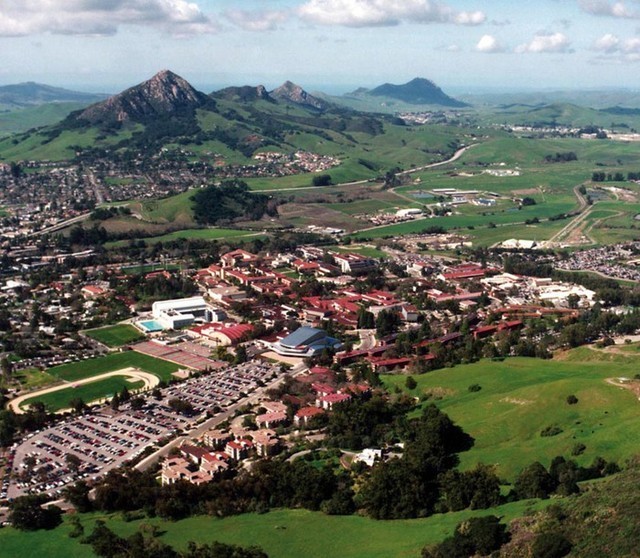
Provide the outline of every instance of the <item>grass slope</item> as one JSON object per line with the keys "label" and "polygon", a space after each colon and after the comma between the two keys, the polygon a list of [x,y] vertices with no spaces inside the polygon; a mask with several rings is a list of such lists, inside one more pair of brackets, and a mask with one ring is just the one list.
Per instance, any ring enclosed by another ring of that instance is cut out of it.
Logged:
{"label": "grass slope", "polygon": [[[435,543],[450,535],[458,523],[471,516],[494,513],[508,520],[530,511],[545,507],[547,502],[523,501],[480,512],[460,512],[433,516],[427,519],[388,521],[378,521],[356,516],[327,516],[321,513],[302,510],[278,510],[263,514],[248,514],[222,519],[200,516],[176,522],[167,522],[156,519],[125,522],[117,515],[103,516],[88,514],[80,516],[86,534],[90,533],[96,519],[106,519],[108,526],[122,536],[132,535],[144,522],[159,526],[163,542],[184,550],[189,541],[210,542],[216,540],[245,546],[260,545],[271,558],[296,558],[303,556],[310,558],[416,558],[425,544]],[[11,558],[25,558],[34,554],[54,558],[91,558],[95,556],[88,546],[79,544],[78,539],[68,539],[69,525],[65,524],[52,531],[40,531],[28,534],[9,528],[0,531],[0,545]],[[24,546],[27,535],[30,544]]]}
{"label": "grass slope", "polygon": [[[574,353],[568,360],[542,360],[524,358],[510,358],[502,362],[486,361],[436,371],[416,378],[418,386],[409,392],[418,397],[430,394],[441,398],[435,403],[476,440],[474,447],[460,456],[462,468],[468,468],[479,462],[496,465],[499,475],[510,481],[527,465],[537,460],[548,466],[552,458],[559,454],[569,457],[575,443],[583,443],[587,449],[577,460],[582,464],[589,464],[598,454],[608,459],[623,460],[638,451],[634,435],[640,404],[631,392],[605,383],[606,378],[614,376],[633,376],[637,371],[637,360],[632,357],[602,354],[587,350]],[[384,383],[390,388],[406,389],[404,376],[384,376]],[[558,425],[564,432],[552,437],[541,437],[540,432],[549,425]],[[575,394],[580,403],[568,406],[566,397]],[[468,392],[468,386],[478,384],[483,388],[478,392]]]}

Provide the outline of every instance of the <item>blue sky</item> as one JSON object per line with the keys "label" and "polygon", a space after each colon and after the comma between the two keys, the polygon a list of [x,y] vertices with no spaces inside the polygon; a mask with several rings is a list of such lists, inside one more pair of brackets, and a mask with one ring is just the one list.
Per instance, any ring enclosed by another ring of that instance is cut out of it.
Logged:
{"label": "blue sky", "polygon": [[417,76],[430,78],[443,87],[470,92],[485,89],[561,89],[621,87],[640,90],[640,0],[537,0],[533,2],[468,0],[265,0],[7,0],[0,1],[0,84],[31,80],[57,85],[111,92],[142,81],[162,69],[171,69],[206,91],[234,84],[262,84],[273,88],[288,78],[308,88],[342,93],[359,86],[374,86],[384,82],[402,83]]}

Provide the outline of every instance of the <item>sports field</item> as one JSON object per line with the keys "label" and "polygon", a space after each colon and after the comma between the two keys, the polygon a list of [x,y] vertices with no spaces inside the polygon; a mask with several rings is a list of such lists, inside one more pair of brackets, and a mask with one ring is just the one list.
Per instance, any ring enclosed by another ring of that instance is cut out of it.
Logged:
{"label": "sports field", "polygon": [[[415,378],[418,385],[410,394],[434,402],[467,432],[475,438],[475,445],[470,451],[460,455],[462,468],[468,468],[479,462],[496,465],[499,475],[510,481],[527,465],[537,460],[548,466],[553,456],[562,455],[570,459],[573,447],[580,442],[586,446],[583,454],[574,458],[581,464],[589,464],[597,456],[623,461],[637,453],[636,433],[640,411],[640,403],[632,391],[607,383],[608,378],[624,376],[632,378],[638,369],[637,357],[602,353],[585,348],[563,355],[564,360],[544,360],[524,358],[509,358],[501,362],[486,360],[473,364],[435,371]],[[405,391],[406,375],[387,375],[382,380],[392,391],[395,386]],[[542,437],[539,433],[548,426],[558,426],[562,431],[557,436]],[[577,404],[569,405],[566,398],[573,394],[579,399]],[[468,389],[473,384],[480,385],[480,391],[473,392]]]}
{"label": "sports field", "polygon": [[178,365],[132,351],[126,351],[97,358],[56,366],[46,371],[50,374],[60,379],[72,382],[81,379],[113,371],[131,367],[140,369],[156,375],[162,380],[168,381],[172,377],[172,373],[179,369]]}
{"label": "sports field", "polygon": [[131,325],[122,324],[120,325],[111,326],[85,331],[86,335],[111,348],[126,345],[145,338],[144,334]]}
{"label": "sports field", "polygon": [[100,401],[106,398],[111,398],[115,393],[119,392],[125,387],[131,392],[142,387],[145,383],[141,381],[129,381],[125,376],[116,376],[93,382],[76,387],[69,385],[66,389],[36,396],[24,401],[21,407],[27,409],[32,403],[39,402],[43,403],[50,412],[56,412],[61,410],[70,408],[70,402],[74,399],[81,399],[87,404]]}

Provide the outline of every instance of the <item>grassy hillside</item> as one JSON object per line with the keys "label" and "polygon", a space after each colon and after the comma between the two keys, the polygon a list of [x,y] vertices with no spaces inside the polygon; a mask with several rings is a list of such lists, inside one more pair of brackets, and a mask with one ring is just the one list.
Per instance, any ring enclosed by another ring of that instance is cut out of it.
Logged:
{"label": "grassy hillside", "polygon": [[8,110],[0,112],[0,136],[9,135],[26,131],[33,128],[55,124],[67,116],[71,112],[82,108],[87,105],[84,103],[60,102],[61,103],[49,103],[41,106],[24,108],[16,110]]}
{"label": "grassy hillside", "polygon": [[[623,461],[638,451],[634,436],[640,404],[632,392],[606,382],[607,378],[637,374],[637,359],[613,353],[605,355],[586,348],[571,353],[568,359],[544,361],[524,358],[510,358],[502,362],[484,360],[474,364],[458,366],[415,377],[418,385],[410,394],[434,402],[476,440],[474,447],[460,456],[462,467],[468,468],[479,462],[496,465],[499,475],[510,481],[526,466],[537,459],[547,466],[556,455],[570,457],[573,447],[579,442],[587,447],[576,459],[580,464],[590,464],[596,456]],[[404,376],[384,376],[384,383],[391,389],[406,390]],[[539,434],[545,427],[558,425],[563,431],[555,436],[543,437]],[[572,394],[579,399],[578,405],[569,405],[565,399]],[[479,392],[469,392],[468,387],[475,384],[482,386]]]}
{"label": "grassy hillside", "polygon": [[[378,521],[356,516],[328,516],[321,513],[302,510],[277,510],[264,514],[248,514],[221,519],[203,516],[172,522],[150,519],[125,522],[118,515],[102,516],[95,514],[83,514],[80,519],[88,535],[96,519],[106,519],[108,526],[122,536],[132,535],[144,523],[158,525],[162,541],[180,549],[186,548],[188,541],[209,542],[216,540],[245,546],[260,545],[271,558],[296,558],[302,556],[314,558],[418,558],[423,545],[440,541],[452,532],[456,524],[477,512],[464,512],[436,515],[426,519],[389,521]],[[11,528],[0,530],[0,543],[11,558],[25,558],[35,552],[50,558],[89,558],[95,556],[89,547],[67,536],[71,526],[65,524],[52,531],[42,531],[26,534]],[[529,510],[535,510],[547,506],[546,502],[524,501],[505,505],[491,510],[482,510],[481,515],[495,513],[508,519],[517,517]],[[25,547],[25,536],[29,536],[29,546]]]}

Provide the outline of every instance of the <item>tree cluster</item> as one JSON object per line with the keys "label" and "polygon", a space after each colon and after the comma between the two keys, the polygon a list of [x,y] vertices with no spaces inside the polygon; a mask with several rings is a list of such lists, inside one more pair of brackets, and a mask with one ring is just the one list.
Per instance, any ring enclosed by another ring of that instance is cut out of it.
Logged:
{"label": "tree cluster", "polygon": [[247,184],[238,180],[230,180],[222,182],[219,186],[213,185],[199,191],[192,196],[194,215],[197,222],[204,224],[213,225],[225,222],[229,223],[239,219],[252,220],[259,220],[266,214],[273,217],[277,215],[277,203],[266,195],[251,192]]}

